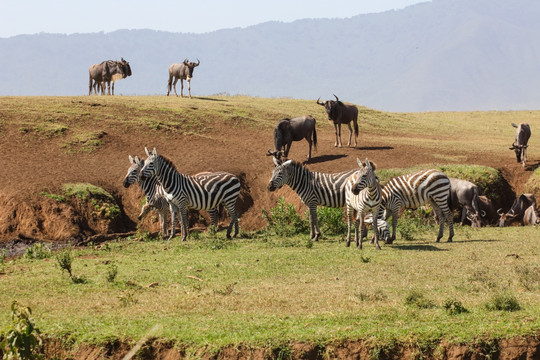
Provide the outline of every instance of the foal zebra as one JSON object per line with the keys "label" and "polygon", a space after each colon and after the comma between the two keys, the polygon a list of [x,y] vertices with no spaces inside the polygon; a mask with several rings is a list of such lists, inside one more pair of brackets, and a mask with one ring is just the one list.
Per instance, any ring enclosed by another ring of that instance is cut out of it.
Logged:
{"label": "foal zebra", "polygon": [[453,222],[453,217],[450,207],[450,181],[446,175],[439,171],[435,170],[424,170],[415,173],[395,177],[390,179],[382,189],[382,205],[386,212],[386,220],[392,215],[392,234],[391,241],[395,240],[398,215],[400,208],[411,209],[415,209],[422,205],[429,204],[432,206],[440,220],[439,227],[439,233],[436,241],[437,243],[443,236],[445,218],[449,228],[449,235],[448,242],[451,242],[454,235]]}
{"label": "foal zebra", "polygon": [[235,206],[240,190],[240,180],[235,176],[226,172],[204,172],[192,176],[179,173],[170,160],[158,154],[155,147],[151,153],[145,148],[146,153],[148,157],[145,162],[140,174],[141,181],[155,176],[162,185],[170,205],[172,214],[172,226],[169,240],[174,236],[176,211],[180,212],[182,228],[182,241],[185,241],[188,235],[188,228],[187,209],[191,208],[199,210],[209,210],[212,218],[212,223],[217,223],[217,206],[223,203],[232,218],[227,230],[227,238],[231,238],[231,232],[234,226],[234,237],[239,233],[238,218]]}
{"label": "foal zebra", "polygon": [[[346,184],[346,190],[345,190],[347,210],[347,223],[348,227],[347,234],[347,246],[350,246],[351,238],[351,223],[352,215],[356,209],[357,215],[355,223],[355,239],[357,247],[361,250],[362,246],[363,233],[365,228],[364,221],[364,217],[366,213],[372,213],[374,218],[378,220],[379,211],[381,204],[381,188],[377,177],[374,172],[375,166],[366,158],[365,165],[357,158],[358,165],[361,167],[355,173],[350,176]],[[378,242],[379,238],[379,234],[378,227],[379,221],[372,221],[372,225],[374,233],[374,241],[377,249],[381,249]],[[359,224],[362,231],[359,238]]]}
{"label": "foal zebra", "polygon": [[141,212],[138,217],[138,220],[142,220],[151,209],[155,209],[159,216],[160,226],[163,237],[168,235],[168,224],[169,206],[164,189],[155,176],[144,180],[140,179],[139,174],[144,165],[144,161],[138,158],[137,155],[134,159],[130,154],[129,159],[131,164],[123,181],[123,186],[127,188],[134,183],[138,182],[146,197],[146,204],[142,207]]}
{"label": "foal zebra", "polygon": [[345,204],[345,185],[347,180],[357,169],[350,170],[337,173],[324,173],[312,172],[296,161],[292,160],[283,161],[274,157],[275,167],[268,185],[268,190],[272,192],[281,187],[287,185],[298,194],[301,200],[309,208],[310,232],[310,238],[317,242],[321,233],[318,225],[317,210],[318,205],[336,208],[342,208]]}

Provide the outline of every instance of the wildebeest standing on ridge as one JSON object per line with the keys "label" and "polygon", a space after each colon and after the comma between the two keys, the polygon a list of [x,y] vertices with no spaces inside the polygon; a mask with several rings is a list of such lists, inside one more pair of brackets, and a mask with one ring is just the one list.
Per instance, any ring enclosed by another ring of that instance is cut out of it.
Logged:
{"label": "wildebeest standing on ridge", "polygon": [[312,116],[308,115],[299,117],[291,119],[286,118],[279,121],[274,130],[274,141],[275,153],[268,152],[272,154],[282,151],[285,157],[288,157],[288,154],[293,141],[301,141],[302,139],[306,139],[309,145],[309,151],[307,161],[311,160],[311,155],[312,145],[317,146],[316,121]]}
{"label": "wildebeest standing on ridge", "polygon": [[341,124],[348,124],[350,134],[349,137],[348,146],[351,146],[351,140],[353,131],[350,123],[352,121],[354,125],[355,143],[355,148],[357,145],[357,139],[359,131],[358,128],[358,108],[354,105],[346,105],[340,101],[338,97],[334,93],[335,100],[328,100],[324,102],[320,102],[320,97],[317,101],[317,104],[324,106],[328,116],[328,120],[334,122],[336,141],[334,147],[342,147],[341,136]]}
{"label": "wildebeest standing on ridge", "polygon": [[[185,59],[183,63],[176,63],[172,64],[169,68],[169,76],[167,94],[168,97],[171,90],[171,85],[174,89],[175,95],[178,96],[176,90],[176,83],[180,78],[181,84],[181,97],[183,97],[183,80],[187,80],[188,88],[189,98],[191,98],[190,86],[190,82],[193,75],[194,68],[200,65],[200,60],[196,63],[187,61],[189,59]],[[172,81],[174,77],[174,82]]]}
{"label": "wildebeest standing on ridge", "polygon": [[530,125],[526,123],[521,123],[518,125],[512,122],[512,126],[516,128],[515,140],[510,149],[515,151],[517,162],[521,162],[524,168],[526,163],[527,157],[526,153],[528,145],[528,141],[531,135]]}
{"label": "wildebeest standing on ridge", "polygon": [[121,61],[108,60],[101,63],[90,66],[89,71],[89,94],[90,96],[93,88],[95,95],[100,89],[103,96],[106,83],[108,86],[108,94],[111,95],[110,88],[110,83],[113,82],[113,86],[112,95],[114,95],[114,81],[125,78],[132,75],[130,66],[128,62],[122,58]]}

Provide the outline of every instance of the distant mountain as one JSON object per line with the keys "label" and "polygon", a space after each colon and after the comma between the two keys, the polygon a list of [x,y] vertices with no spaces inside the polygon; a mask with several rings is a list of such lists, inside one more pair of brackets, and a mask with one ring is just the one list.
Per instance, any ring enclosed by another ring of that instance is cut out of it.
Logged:
{"label": "distant mountain", "polygon": [[70,35],[48,34],[24,35],[0,39],[0,95],[82,95],[88,93],[88,67],[103,60],[125,58],[130,62],[134,76],[116,83],[116,93],[127,95],[165,94],[169,64],[188,58],[202,60],[192,79],[192,94],[198,96],[226,93],[268,97],[331,98],[334,93],[343,100],[382,110],[397,111],[539,109],[540,102],[540,0],[434,0],[397,11],[355,16],[345,19],[306,19],[290,23],[270,22],[246,28],[227,29],[204,34],[169,33],[150,30],[121,30],[109,33],[76,34]]}

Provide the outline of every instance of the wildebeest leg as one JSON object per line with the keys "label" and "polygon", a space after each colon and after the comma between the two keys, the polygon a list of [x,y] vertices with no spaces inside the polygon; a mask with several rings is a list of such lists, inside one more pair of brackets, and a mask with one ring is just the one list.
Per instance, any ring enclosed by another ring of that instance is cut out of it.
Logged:
{"label": "wildebeest leg", "polygon": [[306,139],[308,142],[309,146],[309,150],[308,154],[307,161],[310,161],[311,160],[312,144],[311,136],[307,136],[309,137],[306,137]]}
{"label": "wildebeest leg", "polygon": [[292,144],[292,140],[291,142],[285,143],[283,146],[284,153],[284,157],[287,158]]}
{"label": "wildebeest leg", "polygon": [[175,77],[173,84],[173,86],[174,92],[176,97],[178,97],[176,89],[176,85],[178,80],[180,79]]}
{"label": "wildebeest leg", "polygon": [[522,167],[525,168],[526,166],[527,157],[526,153],[527,149],[528,148],[524,147],[522,149]]}
{"label": "wildebeest leg", "polygon": [[112,85],[112,94],[114,97],[114,89],[115,83],[113,80]]}
{"label": "wildebeest leg", "polygon": [[341,147],[341,142],[340,144],[341,136],[341,124],[334,123],[335,129],[335,138],[336,136],[335,145],[333,146],[337,147]]}
{"label": "wildebeest leg", "polygon": [[[89,91],[88,95],[90,96],[92,91],[93,80],[91,74],[89,77]],[[94,91],[95,93],[95,90]]]}
{"label": "wildebeest leg", "polygon": [[181,86],[181,96],[183,99],[183,86],[184,88],[183,84],[183,80],[184,79],[180,78]]}
{"label": "wildebeest leg", "polygon": [[173,75],[171,74],[169,74],[169,77],[167,85],[167,92],[166,96],[169,96],[169,94],[171,90],[172,85],[172,81]]}
{"label": "wildebeest leg", "polygon": [[190,100],[192,98],[190,88],[190,79],[187,79],[187,83],[189,96]]}
{"label": "wildebeest leg", "polygon": [[318,226],[317,209],[317,205],[313,204],[309,206],[309,210],[310,230],[310,236],[313,241],[318,241],[318,239],[320,235],[320,231]]}
{"label": "wildebeest leg", "polygon": [[353,132],[352,127],[350,122],[346,125],[348,125],[349,131],[349,136],[348,147],[352,146],[351,145],[351,143]]}

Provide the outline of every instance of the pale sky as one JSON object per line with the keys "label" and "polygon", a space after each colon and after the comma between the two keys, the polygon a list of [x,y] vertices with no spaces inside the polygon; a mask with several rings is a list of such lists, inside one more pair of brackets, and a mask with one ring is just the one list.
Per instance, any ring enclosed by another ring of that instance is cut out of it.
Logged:
{"label": "pale sky", "polygon": [[193,0],[189,1],[179,0],[0,0],[0,37],[4,38],[22,34],[34,34],[42,32],[68,34],[78,33],[109,32],[121,29],[148,29],[187,33],[203,33],[226,28],[245,27],[273,20],[287,22],[308,18],[346,18],[360,14],[375,13],[396,9],[401,9],[411,5],[430,0],[251,0]]}

